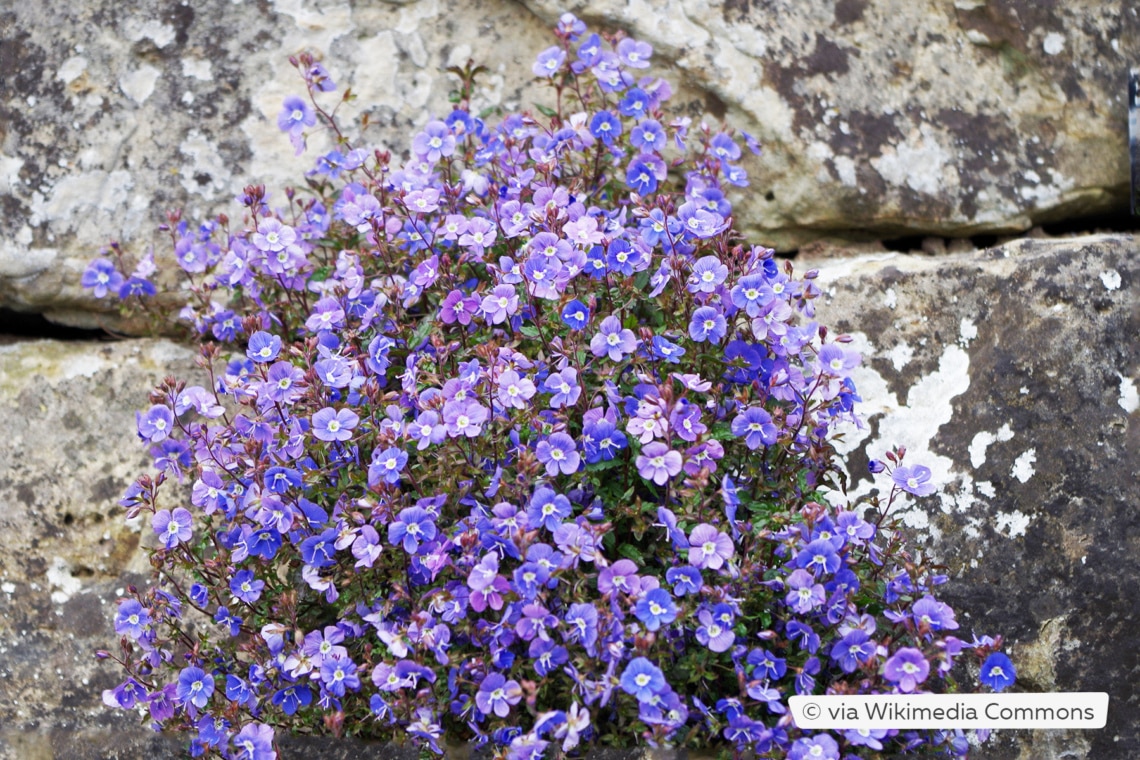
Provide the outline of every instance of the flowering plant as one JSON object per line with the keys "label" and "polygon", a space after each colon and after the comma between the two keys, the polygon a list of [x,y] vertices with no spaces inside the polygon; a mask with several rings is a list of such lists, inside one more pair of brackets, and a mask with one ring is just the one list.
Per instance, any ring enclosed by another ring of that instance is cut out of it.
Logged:
{"label": "flowering plant", "polygon": [[[142,709],[157,727],[191,732],[191,755],[273,758],[277,730],[413,740],[438,754],[444,740],[493,744],[498,756],[535,757],[603,744],[720,745],[766,757],[862,757],[923,747],[964,755],[965,737],[952,732],[801,731],[787,713],[790,694],[953,691],[960,654],[986,658],[981,681],[998,691],[1012,683],[1013,667],[994,638],[959,639],[954,612],[934,594],[946,578],[907,553],[888,511],[897,497],[930,493],[930,472],[893,451],[871,469],[893,477],[889,498],[848,505],[832,439],[858,399],[848,374],[860,357],[813,320],[816,286],[735,233],[727,191],[748,185],[739,142],[758,151],[753,138],[666,116],[669,83],[640,75],[653,55],[650,45],[625,37],[603,38],[566,15],[533,71],[551,84],[557,105],[489,124],[467,110],[476,67],[460,68],[455,110],[415,135],[408,161],[355,147],[320,99],[335,86],[313,56],[297,58],[309,98],[288,98],[278,122],[300,151],[319,122],[336,140],[305,181],[276,207],[261,186],[245,188],[240,229],[224,217],[193,227],[174,214],[169,225],[175,260],[186,276],[181,315],[201,345],[202,386],[167,378],[136,422],[159,473],[139,478],[121,501],[129,516],[149,519],[155,583],[120,600],[114,622],[121,646],[99,655],[121,662],[129,677],[103,696],[109,706]],[[132,270],[118,246],[91,263],[83,280],[99,297],[114,291],[130,307],[145,307],[157,293],[150,256]],[[190,486],[170,494],[171,477]]]}

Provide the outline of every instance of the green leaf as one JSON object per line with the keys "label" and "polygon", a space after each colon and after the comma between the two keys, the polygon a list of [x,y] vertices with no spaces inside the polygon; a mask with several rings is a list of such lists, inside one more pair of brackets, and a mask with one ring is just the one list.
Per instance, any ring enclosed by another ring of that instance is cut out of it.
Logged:
{"label": "green leaf", "polygon": [[532,339],[538,339],[540,335],[539,329],[534,325],[524,325],[520,327],[520,332],[525,336]]}
{"label": "green leaf", "polygon": [[642,554],[635,546],[628,544],[624,544],[619,547],[618,552],[621,556],[632,560],[640,566],[640,565],[644,564],[644,558]]}
{"label": "green leaf", "polygon": [[535,103],[534,105],[537,110],[545,116],[549,118],[553,118],[557,115],[556,111],[548,107],[541,104]]}
{"label": "green leaf", "polygon": [[436,322],[436,313],[434,311],[423,318],[412,335],[408,343],[409,347],[413,349],[419,347],[431,332]]}

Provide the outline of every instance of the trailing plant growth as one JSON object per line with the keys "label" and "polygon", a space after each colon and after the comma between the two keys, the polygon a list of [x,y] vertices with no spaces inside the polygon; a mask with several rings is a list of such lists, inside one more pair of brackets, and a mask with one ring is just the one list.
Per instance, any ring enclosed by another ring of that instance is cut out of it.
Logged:
{"label": "trailing plant growth", "polygon": [[[700,746],[711,742],[764,757],[841,758],[923,748],[964,755],[965,738],[952,732],[802,731],[791,722],[786,699],[793,694],[955,691],[958,660],[984,661],[981,681],[999,691],[1014,678],[998,638],[961,639],[954,612],[936,597],[945,578],[908,554],[889,511],[894,500],[931,492],[930,471],[891,451],[871,469],[890,481],[888,498],[848,505],[832,436],[859,399],[849,374],[861,357],[813,320],[817,286],[735,232],[728,194],[749,184],[738,160],[753,138],[669,114],[670,85],[647,74],[652,48],[627,36],[602,37],[567,15],[533,69],[553,90],[553,105],[491,123],[468,111],[475,67],[454,70],[461,83],[454,111],[414,135],[407,160],[357,146],[324,102],[336,88],[312,55],[296,59],[308,96],[287,98],[278,123],[302,153],[315,129],[328,130],[334,142],[299,187],[275,196],[255,185],[242,192],[243,220],[191,224],[174,214],[166,227],[184,280],[179,313],[201,347],[202,380],[166,379],[136,422],[158,473],[138,478],[121,503],[152,535],[153,584],[120,600],[114,622],[121,645],[100,655],[121,663],[127,679],[103,696],[110,706],[143,710],[157,728],[189,731],[192,756],[274,758],[279,733],[307,732],[407,740],[439,753],[445,741],[487,743],[511,758],[578,752],[592,745]],[[133,265],[116,245],[92,262],[82,279],[99,297],[115,294],[130,309],[159,312],[152,257]]]}

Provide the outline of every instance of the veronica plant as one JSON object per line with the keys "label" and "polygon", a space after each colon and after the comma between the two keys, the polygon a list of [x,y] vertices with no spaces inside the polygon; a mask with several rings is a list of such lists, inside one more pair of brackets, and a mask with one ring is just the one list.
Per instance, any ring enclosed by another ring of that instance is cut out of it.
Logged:
{"label": "veronica plant", "polygon": [[[889,511],[896,498],[928,494],[929,471],[892,452],[871,468],[890,480],[889,498],[847,503],[833,441],[838,422],[853,419],[855,351],[813,320],[816,285],[735,232],[729,193],[748,184],[740,145],[759,151],[752,137],[669,114],[670,85],[645,73],[654,51],[634,38],[598,36],[568,14],[533,69],[552,88],[554,105],[489,123],[468,112],[474,66],[454,70],[462,82],[454,110],[413,136],[408,160],[356,146],[323,104],[335,85],[312,55],[295,59],[309,96],[287,98],[278,123],[301,152],[315,129],[326,128],[335,142],[298,188],[272,199],[259,185],[244,189],[240,226],[223,217],[194,227],[174,214],[166,228],[184,278],[180,315],[201,347],[199,385],[166,379],[136,420],[158,473],[138,478],[121,503],[153,533],[153,584],[120,600],[114,624],[121,646],[99,655],[121,663],[128,678],[103,696],[110,706],[144,710],[156,728],[188,731],[192,756],[272,758],[281,732],[317,732],[414,742],[437,753],[446,741],[493,745],[496,755],[517,758],[580,752],[591,745],[719,746],[764,757],[848,758],[919,749],[964,755],[965,737],[951,732],[807,732],[794,726],[786,705],[790,694],[955,691],[956,664],[969,654],[990,689],[1006,689],[1015,674],[998,638],[963,639],[954,612],[936,596],[946,578],[908,553]],[[149,256],[134,266],[115,245],[83,274],[97,297],[116,293],[129,308],[155,309],[155,265]]]}

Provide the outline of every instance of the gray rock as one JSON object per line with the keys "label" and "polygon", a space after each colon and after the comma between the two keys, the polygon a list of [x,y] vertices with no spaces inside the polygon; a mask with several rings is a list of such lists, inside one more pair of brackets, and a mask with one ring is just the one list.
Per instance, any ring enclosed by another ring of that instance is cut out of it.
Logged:
{"label": "gray rock", "polygon": [[1028,0],[851,0],[800,2],[793,0],[655,0],[650,2],[521,0],[548,22],[567,9],[594,23],[625,30],[654,44],[660,58],[674,63],[691,83],[707,91],[707,109],[754,133],[766,147],[766,156],[747,165],[756,180],[737,216],[755,237],[785,250],[825,235],[849,238],[860,231],[873,237],[937,233],[946,236],[1028,229],[1033,223],[1126,208],[1128,173],[1125,126],[1127,53],[1140,38],[1136,8],[1093,0],[1063,2]]}
{"label": "gray rock", "polygon": [[247,182],[265,183],[273,192],[300,181],[326,136],[314,134],[309,155],[297,159],[275,122],[283,98],[302,89],[286,58],[307,48],[320,52],[333,78],[359,97],[340,110],[349,120],[368,112],[367,142],[401,153],[430,114],[447,113],[454,80],[442,70],[472,58],[490,67],[474,105],[515,110],[545,97],[529,77],[533,56],[552,42],[548,28],[563,10],[573,10],[601,29],[627,31],[656,45],[659,71],[678,84],[679,106],[750,130],[766,144],[766,156],[748,162],[754,189],[742,195],[738,217],[755,238],[787,250],[814,239],[1022,230],[1041,221],[1123,208],[1127,190],[1122,69],[1139,21],[1134,9],[1101,2],[833,0],[764,2],[686,0],[561,2],[554,0],[427,0],[355,4],[346,0],[170,3],[138,0],[131,3],[8,3],[0,12],[0,60],[10,75],[0,96],[0,306],[44,312],[69,325],[96,326],[98,305],[77,284],[86,262],[113,238],[139,252],[168,242],[154,230],[172,207],[197,220],[237,210],[231,199]]}
{"label": "gray rock", "polygon": [[[348,124],[367,113],[372,124],[364,136],[369,145],[405,154],[413,134],[433,115],[451,111],[448,96],[459,81],[444,70],[472,58],[488,66],[473,107],[514,109],[531,104],[522,93],[534,55],[554,39],[539,20],[509,0],[422,0],[405,3],[351,3],[341,0],[235,3],[225,0],[185,3],[139,0],[129,3],[7,3],[0,11],[3,65],[11,74],[0,94],[0,306],[44,312],[65,323],[94,327],[99,320],[83,312],[101,306],[81,292],[79,276],[88,261],[111,240],[122,241],[139,254],[152,245],[162,254],[170,241],[155,231],[169,209],[183,208],[187,219],[205,219],[222,212],[241,217],[233,198],[246,183],[265,184],[279,201],[284,186],[301,184],[317,154],[333,146],[327,135],[314,129],[308,154],[298,158],[275,122],[285,96],[304,93],[304,84],[287,59],[307,49],[321,55],[341,94],[348,86],[357,97],[337,112]],[[331,95],[324,102],[330,109],[338,101]]]}
{"label": "gray rock", "polygon": [[817,312],[821,322],[851,333],[865,360],[855,378],[867,427],[848,431],[843,447],[854,481],[852,498],[876,492],[865,466],[895,444],[907,447],[906,462],[928,465],[943,488],[938,495],[897,507],[918,546],[945,564],[952,579],[941,596],[958,611],[964,639],[973,633],[1006,635],[1024,691],[1102,691],[1110,694],[1108,727],[1100,731],[1009,732],[978,755],[987,758],[1126,758],[1140,745],[1140,726],[1129,713],[1140,648],[1137,583],[1140,578],[1140,395],[1140,351],[1135,340],[1140,331],[1140,243],[1132,236],[1097,236],[1067,240],[1027,240],[974,254],[941,257],[870,254],[858,260],[822,262],[821,282],[828,296]]}

